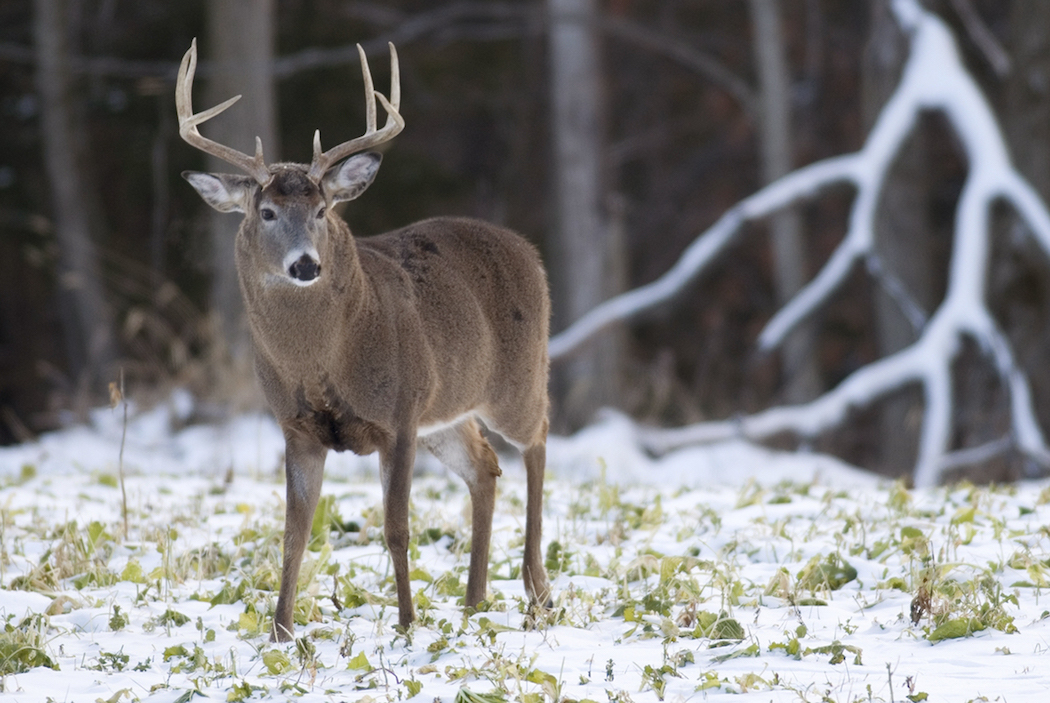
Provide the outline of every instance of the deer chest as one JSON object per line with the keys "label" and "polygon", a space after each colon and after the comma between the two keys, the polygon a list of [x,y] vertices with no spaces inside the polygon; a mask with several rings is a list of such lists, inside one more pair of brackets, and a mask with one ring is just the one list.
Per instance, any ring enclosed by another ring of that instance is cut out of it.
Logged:
{"label": "deer chest", "polygon": [[389,444],[389,433],[377,424],[359,417],[345,401],[328,393],[323,401],[312,403],[306,400],[306,395],[301,389],[298,395],[298,411],[294,422],[301,431],[313,436],[325,447],[338,451],[350,451],[359,455],[370,454]]}

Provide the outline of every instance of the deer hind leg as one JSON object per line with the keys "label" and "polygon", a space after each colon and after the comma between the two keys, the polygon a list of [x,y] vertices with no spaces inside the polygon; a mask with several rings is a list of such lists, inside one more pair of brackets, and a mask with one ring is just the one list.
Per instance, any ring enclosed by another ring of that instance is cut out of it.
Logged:
{"label": "deer hind leg", "polygon": [[544,439],[523,450],[527,481],[526,527],[523,568],[522,573],[526,591],[533,602],[546,607],[552,607],[552,592],[544,565],[541,552],[543,485],[546,459],[545,432]]}
{"label": "deer hind leg", "polygon": [[463,478],[470,492],[472,505],[472,541],[470,565],[465,603],[470,608],[485,598],[487,587],[487,573],[497,477],[501,475],[495,451],[483,436],[475,419],[469,419],[461,424],[421,438],[421,443],[439,459],[447,468]]}
{"label": "deer hind leg", "polygon": [[313,517],[319,498],[327,449],[315,440],[286,431],[286,512],[282,574],[278,601],[270,641],[290,641],[294,635],[294,624],[293,619],[298,577],[304,552],[310,535]]}

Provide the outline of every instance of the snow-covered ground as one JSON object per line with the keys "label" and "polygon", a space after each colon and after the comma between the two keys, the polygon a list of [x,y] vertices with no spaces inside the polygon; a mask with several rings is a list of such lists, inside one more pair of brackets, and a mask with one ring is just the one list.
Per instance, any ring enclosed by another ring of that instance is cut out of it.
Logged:
{"label": "snow-covered ground", "polygon": [[1050,606],[1041,588],[1050,585],[1050,482],[995,488],[956,487],[911,492],[822,455],[778,453],[738,442],[681,450],[654,461],[638,450],[629,421],[613,416],[571,438],[551,438],[544,541],[556,591],[556,606],[531,627],[518,574],[523,538],[524,475],[512,457],[505,458],[490,563],[490,599],[484,611],[466,615],[460,605],[469,550],[465,487],[425,458],[413,487],[413,584],[420,623],[399,634],[391,574],[381,538],[382,511],[374,457],[330,455],[317,535],[302,581],[297,644],[273,645],[265,637],[276,594],[283,501],[280,433],[267,416],[242,417],[223,427],[170,428],[189,402],[178,398],[168,406],[132,417],[124,455],[129,529],[124,533],[118,467],[121,413],[100,409],[92,425],[46,436],[37,443],[0,450],[0,614],[8,627],[0,635],[2,697],[15,701],[226,700],[523,700],[654,701],[658,700],[883,701],[1050,701]]}

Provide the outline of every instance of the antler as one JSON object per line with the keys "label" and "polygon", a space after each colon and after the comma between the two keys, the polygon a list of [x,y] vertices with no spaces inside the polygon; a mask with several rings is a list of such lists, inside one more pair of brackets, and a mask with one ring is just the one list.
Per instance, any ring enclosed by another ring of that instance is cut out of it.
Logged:
{"label": "antler", "polygon": [[224,111],[242,97],[238,95],[216,106],[197,114],[193,114],[191,92],[197,61],[196,40],[194,39],[182,60],[176,84],[176,104],[180,136],[189,144],[206,153],[217,157],[247,172],[264,188],[271,180],[272,175],[264,162],[261,139],[256,136],[256,152],[254,158],[236,150],[203,137],[199,132],[197,126]]}
{"label": "antler", "polygon": [[[364,81],[367,113],[367,127],[364,135],[338,145],[322,153],[319,130],[315,131],[313,159],[307,176],[315,183],[336,163],[351,154],[362,151],[392,139],[405,127],[403,117],[399,114],[400,98],[400,84],[398,59],[395,47],[391,42],[389,46],[391,61],[391,83],[390,100],[374,89],[372,78],[366,56],[360,44],[357,45],[361,61]],[[387,121],[382,129],[377,130],[376,97],[381,102],[387,114]]]}

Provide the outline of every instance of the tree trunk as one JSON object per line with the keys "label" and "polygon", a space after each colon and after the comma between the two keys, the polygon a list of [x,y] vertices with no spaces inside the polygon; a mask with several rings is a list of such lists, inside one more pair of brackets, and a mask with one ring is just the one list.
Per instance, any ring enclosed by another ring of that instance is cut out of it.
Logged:
{"label": "tree trunk", "polygon": [[1007,131],[1014,160],[1019,169],[1045,199],[1050,199],[1050,37],[1046,30],[1050,23],[1050,4],[1042,0],[1013,0],[1010,11],[1010,51],[1014,66],[1007,86]]}
{"label": "tree trunk", "polygon": [[[207,4],[209,40],[206,58],[214,68],[207,83],[205,105],[215,105],[235,95],[243,96],[237,104],[204,128],[211,139],[249,154],[255,153],[255,137],[262,138],[267,163],[278,161],[277,110],[272,70],[274,35],[274,0],[210,0]],[[221,375],[231,382],[232,391],[251,383],[252,369],[249,336],[234,263],[234,239],[241,220],[237,216],[211,211],[212,273],[211,306],[215,347],[213,358]],[[208,158],[208,170],[228,173],[232,166],[213,157]]]}
{"label": "tree trunk", "polygon": [[[563,328],[624,287],[622,268],[617,266],[620,248],[604,217],[602,97],[596,0],[548,0],[554,178],[557,202],[551,265],[555,328]],[[588,421],[598,408],[618,400],[623,332],[613,331],[563,365],[554,380],[561,427],[575,428]]]}
{"label": "tree trunk", "polygon": [[[752,42],[760,89],[759,147],[763,181],[770,183],[792,171],[794,167],[791,116],[792,109],[790,85],[780,11],[781,0],[749,0],[753,32]],[[798,210],[791,208],[780,212],[770,220],[770,232],[773,251],[774,273],[777,301],[781,305],[786,303],[805,285],[807,277],[806,246]],[[812,323],[800,327],[783,345],[782,354],[783,402],[797,404],[813,399],[821,392],[819,371],[814,354],[814,333]]]}
{"label": "tree trunk", "polygon": [[[1045,202],[1050,203],[1050,36],[1045,29],[1050,26],[1050,4],[1044,0],[1014,0],[1010,7],[1008,48],[1012,61],[1012,70],[1007,80],[1004,125],[1016,167],[1038,191]],[[1010,236],[1005,238],[1010,255],[1000,258],[992,276],[991,295],[1003,298],[1005,324],[1018,354],[1018,360],[1028,374],[1033,387],[1036,407],[1044,429],[1050,426],[1050,403],[1039,401],[1050,396],[1050,368],[1046,363],[1046,351],[1050,344],[1050,290],[1045,282],[1050,281],[1050,265],[1021,220],[1010,212],[1007,225]]]}
{"label": "tree trunk", "polygon": [[[926,141],[919,129],[907,140],[892,169],[892,175],[885,183],[875,223],[876,239],[875,250],[886,270],[898,278],[915,301],[926,311],[933,310],[933,281],[927,204],[929,200]],[[902,68],[908,57],[908,42],[896,22],[886,0],[881,0],[872,5],[872,31],[862,61],[863,116],[868,129],[873,124],[884,104],[899,82]],[[908,475],[915,463],[921,414],[914,412],[915,401],[910,395],[897,395],[883,404],[880,420],[881,470],[890,475]],[[873,283],[878,351],[881,357],[891,354],[913,343],[917,338],[917,332],[898,306],[877,282]]]}
{"label": "tree trunk", "polygon": [[41,98],[42,136],[45,164],[50,186],[55,230],[59,248],[59,306],[71,376],[75,379],[82,400],[104,393],[104,382],[116,378],[109,366],[114,358],[114,341],[111,315],[105,298],[99,258],[90,228],[90,199],[80,146],[80,133],[69,70],[69,30],[65,0],[34,0],[34,33],[37,89]]}

